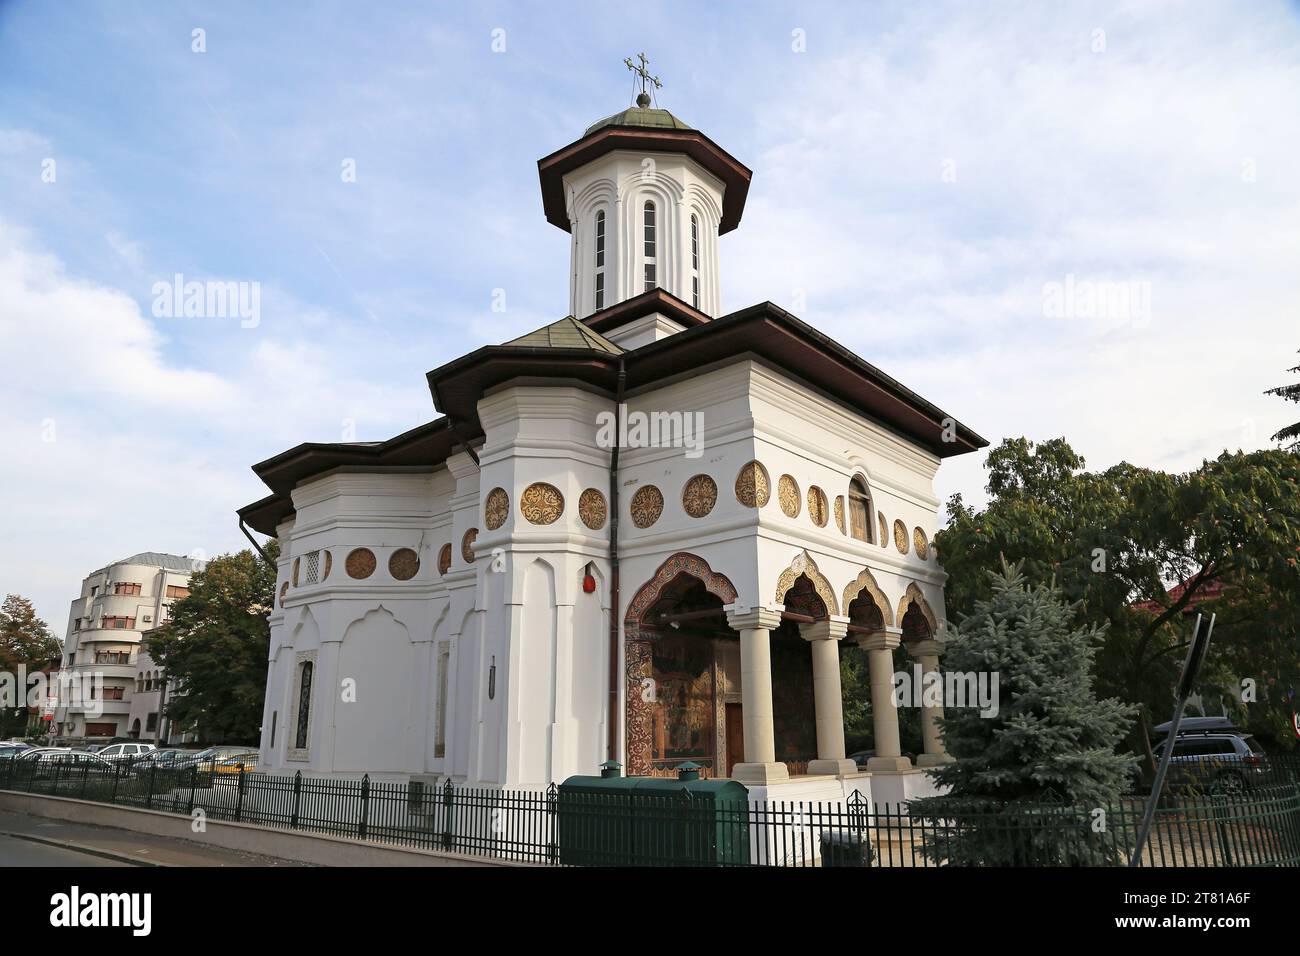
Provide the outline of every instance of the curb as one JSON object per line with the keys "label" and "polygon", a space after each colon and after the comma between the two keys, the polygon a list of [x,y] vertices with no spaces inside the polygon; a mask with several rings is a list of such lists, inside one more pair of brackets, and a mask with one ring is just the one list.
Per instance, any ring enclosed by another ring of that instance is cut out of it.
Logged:
{"label": "curb", "polygon": [[0,831],[1,836],[73,851],[93,856],[145,867],[172,867],[176,865],[154,860],[148,860],[125,853],[103,849],[72,841],[58,840],[10,831]]}

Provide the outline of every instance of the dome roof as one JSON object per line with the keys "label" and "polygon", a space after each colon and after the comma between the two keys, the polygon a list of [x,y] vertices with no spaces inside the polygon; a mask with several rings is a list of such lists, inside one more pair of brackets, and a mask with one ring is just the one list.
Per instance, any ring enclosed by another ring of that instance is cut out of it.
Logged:
{"label": "dome roof", "polygon": [[608,126],[619,127],[634,127],[685,130],[694,129],[676,117],[667,110],[635,107],[631,107],[596,122],[584,131],[584,137],[597,130]]}

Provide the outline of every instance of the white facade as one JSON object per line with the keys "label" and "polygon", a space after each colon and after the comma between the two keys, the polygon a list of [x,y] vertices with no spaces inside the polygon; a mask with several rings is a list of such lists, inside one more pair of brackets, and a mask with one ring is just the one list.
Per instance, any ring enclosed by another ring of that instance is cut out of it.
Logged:
{"label": "white facade", "polygon": [[[429,373],[436,403],[447,418],[378,446],[301,446],[254,467],[275,493],[240,512],[281,544],[259,769],[454,781],[475,786],[540,788],[616,759],[634,773],[669,773],[695,748],[712,776],[733,775],[763,794],[793,786],[819,798],[855,789],[893,800],[925,791],[930,784],[900,751],[890,683],[898,647],[932,671],[942,649],[945,576],[932,546],[940,506],[932,485],[942,457],[983,443],[963,426],[961,449],[946,448],[950,417],[769,304],[718,319],[717,237],[728,186],[684,152],[610,150],[562,173],[573,248],[572,314],[590,317],[584,332],[570,319]],[[838,644],[860,642],[870,660],[877,750],[866,775],[845,755]],[[644,202],[656,202],[656,285],[671,296],[644,287]],[[632,424],[644,420],[690,426],[666,444],[634,439]],[[922,767],[945,761],[933,708],[925,709]],[[620,395],[628,442],[608,441]],[[596,212],[604,212],[603,257],[594,258]],[[598,269],[608,297],[598,311],[593,297]],[[809,387],[811,363],[825,372],[825,387]],[[692,255],[691,216],[697,217],[698,267]],[[611,538],[617,515],[617,591]],[[680,648],[695,664],[676,666]]]}
{"label": "white facade", "polygon": [[142,635],[166,621],[171,603],[187,594],[190,575],[199,565],[189,558],[159,553],[143,553],[111,564],[85,577],[78,598],[72,602],[63,647],[62,669],[65,677],[73,677],[82,687],[100,681],[95,700],[61,701],[54,714],[55,732],[61,738],[99,740],[125,736],[152,742],[166,731],[164,742],[181,738],[167,727],[159,705],[164,677],[161,667],[151,660],[142,643]]}

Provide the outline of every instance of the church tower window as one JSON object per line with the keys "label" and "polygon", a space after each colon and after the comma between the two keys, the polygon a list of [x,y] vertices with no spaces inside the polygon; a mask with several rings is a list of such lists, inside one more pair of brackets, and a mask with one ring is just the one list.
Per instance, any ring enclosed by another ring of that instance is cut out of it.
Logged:
{"label": "church tower window", "polygon": [[306,661],[301,664],[301,669],[295,741],[295,749],[306,749],[308,745],[309,713],[313,666],[312,661]]}
{"label": "church tower window", "polygon": [[872,508],[868,490],[862,478],[855,476],[851,481],[848,498],[849,505],[850,532],[853,537],[863,541],[870,542],[872,525],[870,519]]}
{"label": "church tower window", "polygon": [[644,270],[644,290],[649,291],[655,288],[657,284],[656,275],[656,259],[657,253],[656,230],[656,207],[654,201],[647,201],[644,205],[644,255],[646,260]]}
{"label": "church tower window", "polygon": [[699,236],[698,217],[693,213],[690,220],[691,236],[692,280],[692,306],[698,309],[700,305],[699,296]]}
{"label": "church tower window", "polygon": [[604,210],[598,210],[595,219],[595,288],[594,309],[598,311],[604,308],[604,274],[603,270],[605,262],[605,232],[606,218]]}

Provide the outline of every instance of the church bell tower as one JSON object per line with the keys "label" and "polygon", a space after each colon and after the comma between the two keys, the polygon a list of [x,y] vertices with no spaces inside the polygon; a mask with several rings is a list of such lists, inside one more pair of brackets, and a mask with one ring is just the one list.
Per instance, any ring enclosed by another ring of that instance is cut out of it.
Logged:
{"label": "church bell tower", "polygon": [[641,87],[634,106],[596,122],[578,140],[538,161],[544,208],[548,221],[571,234],[570,314],[582,319],[654,289],[664,290],[708,317],[721,315],[718,238],[739,224],[752,172],[706,136],[666,110],[652,107],[653,93],[662,83],[647,70],[648,60],[643,54],[625,61]]}

